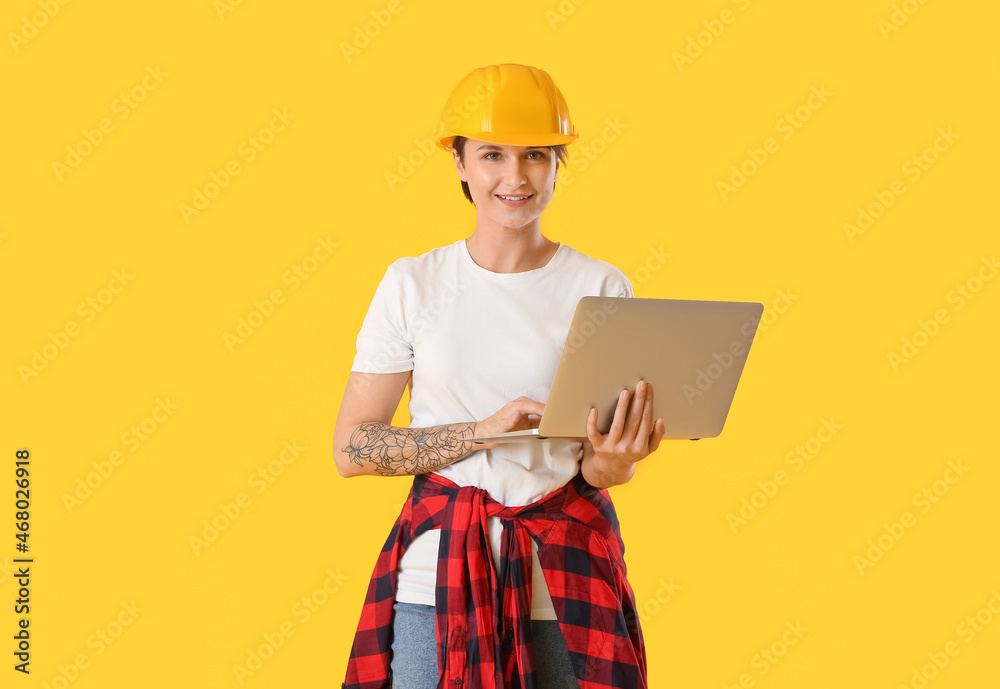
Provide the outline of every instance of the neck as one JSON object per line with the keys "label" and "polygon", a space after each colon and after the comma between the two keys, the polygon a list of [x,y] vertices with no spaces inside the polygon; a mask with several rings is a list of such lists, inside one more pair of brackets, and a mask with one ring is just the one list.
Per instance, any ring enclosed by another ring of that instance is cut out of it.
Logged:
{"label": "neck", "polygon": [[540,234],[537,222],[522,228],[492,227],[477,226],[476,230],[465,242],[471,256],[476,263],[487,270],[499,273],[512,273],[523,272],[544,267],[556,252],[559,245]]}

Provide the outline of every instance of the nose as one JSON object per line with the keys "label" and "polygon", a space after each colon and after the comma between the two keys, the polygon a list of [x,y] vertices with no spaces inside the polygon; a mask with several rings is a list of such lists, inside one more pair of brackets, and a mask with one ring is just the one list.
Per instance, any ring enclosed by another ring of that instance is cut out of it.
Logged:
{"label": "nose", "polygon": [[527,179],[523,169],[524,162],[518,157],[512,157],[511,162],[508,164],[505,176],[505,182],[513,189],[524,185]]}

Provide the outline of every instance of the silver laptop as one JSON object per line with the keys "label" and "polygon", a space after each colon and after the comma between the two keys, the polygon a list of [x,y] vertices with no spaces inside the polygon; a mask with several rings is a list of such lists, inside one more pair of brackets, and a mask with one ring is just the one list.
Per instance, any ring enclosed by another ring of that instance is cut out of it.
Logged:
{"label": "silver laptop", "polygon": [[763,310],[761,303],[635,298],[583,297],[578,304],[538,428],[476,438],[480,442],[512,442],[558,438],[586,439],[586,421],[592,405],[598,409],[598,428],[601,433],[608,433],[622,388],[633,391],[640,378],[652,384],[654,395],[654,419],[663,416],[666,439],[695,439],[715,437],[721,434]]}

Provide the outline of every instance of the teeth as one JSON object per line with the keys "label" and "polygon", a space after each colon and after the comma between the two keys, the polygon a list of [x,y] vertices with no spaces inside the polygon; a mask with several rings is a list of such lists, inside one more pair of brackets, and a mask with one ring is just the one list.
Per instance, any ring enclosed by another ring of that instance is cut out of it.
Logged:
{"label": "teeth", "polygon": [[507,200],[516,201],[522,200],[530,197],[527,196],[521,196],[517,197],[509,196],[502,196],[501,194],[500,198]]}

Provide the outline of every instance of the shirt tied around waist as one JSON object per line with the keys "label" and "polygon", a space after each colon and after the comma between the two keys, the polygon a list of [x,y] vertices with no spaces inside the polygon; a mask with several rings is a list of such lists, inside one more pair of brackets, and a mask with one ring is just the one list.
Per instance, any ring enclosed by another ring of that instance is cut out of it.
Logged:
{"label": "shirt tied around waist", "polygon": [[[343,689],[389,689],[393,608],[398,561],[411,542],[427,529],[441,528],[436,594],[436,636],[443,686],[538,689],[530,626],[532,538],[538,546],[538,557],[553,604],[581,689],[604,689],[610,687],[646,688],[646,659],[633,593],[627,579],[617,516],[607,491],[588,485],[579,472],[569,483],[529,505],[507,508],[479,487],[459,485],[434,473],[415,476],[409,495],[376,562],[353,645]],[[495,562],[489,546],[487,520],[491,515],[503,520],[499,562]]]}

